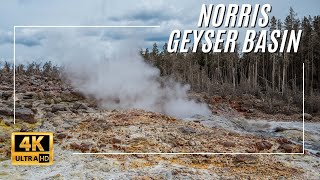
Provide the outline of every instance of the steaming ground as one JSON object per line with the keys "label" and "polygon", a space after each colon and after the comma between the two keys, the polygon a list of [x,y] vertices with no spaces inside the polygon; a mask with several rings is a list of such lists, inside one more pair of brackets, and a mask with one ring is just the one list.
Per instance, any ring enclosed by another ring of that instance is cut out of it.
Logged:
{"label": "steaming ground", "polygon": [[[139,40],[135,39],[131,40],[102,40],[105,36],[100,37],[94,36],[82,36],[84,32],[78,29],[70,30],[71,29],[51,30],[46,31],[46,39],[42,46],[44,51],[37,54],[44,54],[44,57],[35,59],[40,59],[51,60],[55,64],[64,66],[66,76],[71,82],[72,86],[84,94],[98,99],[102,107],[116,109],[128,109],[137,108],[162,113],[180,118],[186,118],[198,114],[206,116],[211,114],[206,104],[197,103],[187,98],[188,85],[182,85],[172,80],[163,80],[158,69],[146,63],[138,53]],[[24,58],[29,56],[24,54]],[[107,29],[105,33],[110,32]],[[19,52],[23,50],[18,49]]]}
{"label": "steaming ground", "polygon": [[[119,51],[117,48],[107,48],[104,57],[94,56],[86,54],[73,60],[68,60],[66,64],[66,74],[72,85],[84,94],[98,99],[102,106],[106,108],[125,109],[137,108],[162,113],[180,118],[186,118],[198,114],[206,116],[211,114],[206,104],[201,103],[197,103],[193,100],[188,99],[187,92],[190,86],[181,84],[172,80],[164,80],[160,78],[160,74],[158,69],[148,64],[136,53]],[[80,60],[86,57],[85,61]],[[84,50],[90,53],[88,50]]]}

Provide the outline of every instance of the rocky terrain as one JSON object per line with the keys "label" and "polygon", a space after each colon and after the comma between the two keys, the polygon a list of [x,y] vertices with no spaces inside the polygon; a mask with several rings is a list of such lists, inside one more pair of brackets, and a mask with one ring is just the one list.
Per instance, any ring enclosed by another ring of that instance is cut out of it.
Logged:
{"label": "rocky terrain", "polygon": [[[200,101],[208,102],[214,115],[208,117],[196,116],[185,119],[180,119],[153,112],[148,112],[137,109],[126,110],[106,109],[99,108],[99,101],[82,95],[62,80],[57,78],[34,74],[17,74],[16,79],[16,124],[13,124],[13,82],[12,73],[1,72],[0,101],[0,179],[79,179],[223,179],[319,179],[320,160],[319,156],[320,122],[305,122],[305,135],[306,147],[304,154],[284,155],[260,154],[240,154],[244,153],[302,153],[302,124],[301,115],[293,115],[291,121],[287,119],[280,120],[268,119],[264,116],[259,119],[248,118],[250,114],[259,114],[255,109],[245,108],[237,102],[223,102],[220,97],[205,97],[195,94],[189,96]],[[11,133],[17,131],[31,131],[54,132],[54,165],[48,167],[12,166],[10,160],[10,139]],[[112,155],[76,154],[72,153],[134,153],[129,155],[120,154]],[[238,154],[204,154],[180,155],[168,153],[199,153],[240,153]],[[137,153],[167,153],[148,155]]]}

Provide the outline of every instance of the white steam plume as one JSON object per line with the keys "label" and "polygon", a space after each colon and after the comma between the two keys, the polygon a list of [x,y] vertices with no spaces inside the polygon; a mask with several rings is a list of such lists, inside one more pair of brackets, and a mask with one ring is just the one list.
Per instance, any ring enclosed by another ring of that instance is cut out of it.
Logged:
{"label": "white steam plume", "polygon": [[204,115],[210,115],[211,113],[206,104],[201,103],[197,103],[193,100],[189,100],[187,94],[189,87],[188,85],[182,85],[172,80],[160,81],[160,74],[158,69],[146,63],[138,53],[136,41],[126,41],[109,43],[103,42],[92,41],[88,39],[84,40],[85,44],[79,43],[66,44],[65,37],[63,46],[48,48],[56,50],[53,52],[65,52],[58,57],[63,63],[65,67],[68,79],[71,80],[72,86],[76,87],[78,90],[86,95],[93,96],[101,102],[101,106],[108,108],[124,109],[137,108],[166,114],[181,118],[186,118],[197,114]]}

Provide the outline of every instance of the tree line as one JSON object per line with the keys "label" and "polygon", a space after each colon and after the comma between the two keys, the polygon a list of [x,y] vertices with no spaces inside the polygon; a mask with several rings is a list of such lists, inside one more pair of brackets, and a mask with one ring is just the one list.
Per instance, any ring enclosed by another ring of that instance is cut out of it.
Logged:
{"label": "tree line", "polygon": [[285,30],[303,30],[299,49],[297,53],[278,52],[272,53],[267,52],[245,53],[242,54],[237,51],[233,53],[228,52],[214,53],[203,53],[199,47],[198,52],[192,53],[191,49],[186,53],[167,53],[166,43],[161,50],[155,42],[151,50],[147,49],[141,53],[145,60],[159,68],[162,76],[170,76],[183,83],[187,83],[191,85],[191,90],[195,92],[204,92],[211,95],[215,94],[226,95],[252,94],[269,101],[271,106],[274,99],[282,99],[289,104],[295,104],[300,107],[302,106],[303,71],[302,64],[305,63],[305,80],[306,110],[311,113],[320,112],[320,48],[319,44],[320,40],[320,16],[298,18],[296,13],[291,7],[284,21],[273,16],[269,24],[269,34],[274,30],[279,30],[282,32]]}

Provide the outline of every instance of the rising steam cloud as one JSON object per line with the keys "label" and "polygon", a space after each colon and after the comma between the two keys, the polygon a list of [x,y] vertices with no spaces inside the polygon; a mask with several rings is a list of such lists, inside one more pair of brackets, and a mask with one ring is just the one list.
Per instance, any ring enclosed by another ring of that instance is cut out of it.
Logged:
{"label": "rising steam cloud", "polygon": [[[189,85],[182,85],[172,80],[161,81],[159,70],[156,68],[146,63],[138,53],[136,43],[128,41],[117,43],[98,45],[93,41],[85,40],[86,44],[69,45],[73,48],[64,48],[60,51],[66,52],[59,58],[63,60],[67,77],[73,86],[86,95],[91,96],[99,100],[102,106],[106,108],[125,109],[138,108],[150,111],[158,112],[177,117],[182,118],[190,117],[197,114],[209,116],[210,112],[206,104],[201,103],[197,103],[193,100],[189,100],[186,93],[189,89]],[[61,49],[54,48],[56,53]]]}

